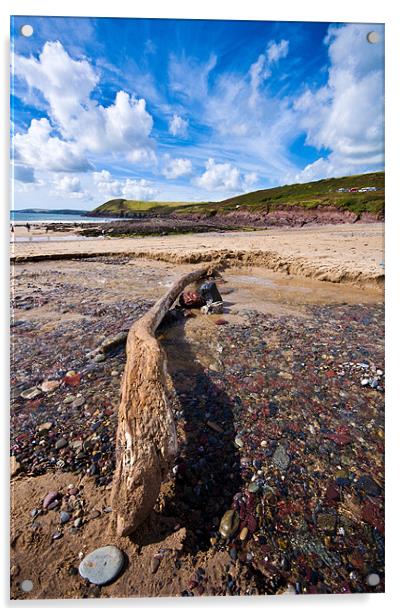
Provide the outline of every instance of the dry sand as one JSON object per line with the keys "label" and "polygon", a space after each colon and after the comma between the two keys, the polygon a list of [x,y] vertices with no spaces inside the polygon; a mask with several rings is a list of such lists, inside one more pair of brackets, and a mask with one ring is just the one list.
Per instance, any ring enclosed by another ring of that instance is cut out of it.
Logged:
{"label": "dry sand", "polygon": [[104,255],[129,255],[133,257],[148,258],[175,263],[196,263],[218,261],[235,265],[262,266],[274,271],[300,276],[314,278],[321,281],[358,283],[363,285],[382,284],[384,279],[384,223],[337,225],[290,229],[233,232],[167,236],[163,237],[142,237],[113,239],[105,238],[70,241],[51,241],[47,240],[27,242],[14,242],[11,247],[11,259],[16,262]]}

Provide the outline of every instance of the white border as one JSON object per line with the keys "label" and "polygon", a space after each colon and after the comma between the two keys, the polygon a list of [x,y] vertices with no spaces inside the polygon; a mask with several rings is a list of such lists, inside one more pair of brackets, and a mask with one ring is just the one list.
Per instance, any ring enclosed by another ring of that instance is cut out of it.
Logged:
{"label": "white border", "polygon": [[[28,608],[32,614],[42,613],[43,608],[74,610],[75,614],[83,614],[85,608],[110,609],[128,609],[138,613],[155,611],[171,614],[184,610],[197,613],[201,610],[226,609],[233,613],[252,611],[263,614],[270,610],[277,614],[298,614],[318,615],[358,614],[379,616],[396,613],[396,604],[401,604],[398,588],[401,581],[401,522],[399,496],[401,489],[399,476],[401,431],[400,426],[401,409],[397,399],[401,365],[401,350],[400,329],[397,325],[400,312],[399,292],[401,277],[401,194],[400,139],[401,27],[400,12],[394,0],[379,0],[374,3],[363,0],[336,0],[332,3],[319,0],[284,0],[271,4],[266,1],[249,0],[239,3],[223,0],[204,0],[192,3],[188,0],[148,1],[142,4],[117,0],[102,4],[97,0],[34,0],[4,0],[0,5],[1,74],[0,85],[2,106],[0,134],[2,140],[0,174],[0,182],[2,199],[2,223],[0,229],[3,240],[3,265],[1,269],[3,289],[8,288],[8,88],[8,58],[9,18],[10,14],[31,15],[98,16],[239,19],[259,19],[283,21],[302,21],[385,22],[386,26],[386,376],[387,380],[386,413],[386,594],[379,595],[275,597],[226,599],[212,598],[167,600],[162,599],[60,601],[12,603],[8,602],[8,556],[6,548],[2,550],[2,589],[3,607],[21,612]],[[4,404],[1,409],[3,428],[1,439],[3,465],[1,475],[4,496],[8,491],[8,428],[7,419],[8,397],[8,358],[4,350],[0,372]],[[3,291],[1,320],[3,340],[2,349],[8,349],[8,339],[5,325],[8,321],[7,293]],[[2,509],[4,546],[8,546],[8,507]]]}

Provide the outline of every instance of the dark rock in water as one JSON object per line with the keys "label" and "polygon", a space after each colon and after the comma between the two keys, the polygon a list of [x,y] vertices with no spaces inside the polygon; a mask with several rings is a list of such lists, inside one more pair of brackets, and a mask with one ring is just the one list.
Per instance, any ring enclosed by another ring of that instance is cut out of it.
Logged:
{"label": "dark rock in water", "polygon": [[235,533],[238,528],[239,524],[239,518],[238,513],[234,510],[227,510],[223,516],[220,523],[219,531],[222,537],[226,539],[230,537]]}
{"label": "dark rock in water", "polygon": [[223,301],[215,282],[211,281],[210,282],[206,282],[201,285],[199,289],[200,294],[204,301],[204,302],[209,303],[221,302]]}
{"label": "dark rock in water", "polygon": [[105,546],[95,550],[86,556],[81,562],[79,566],[79,573],[84,579],[88,579],[92,583],[98,585],[106,584],[114,580],[120,573],[124,564],[124,555],[122,551],[115,546]]}
{"label": "dark rock in water", "polygon": [[272,460],[273,464],[282,471],[286,470],[290,462],[290,458],[288,455],[286,450],[282,444],[278,444],[278,445],[273,455]]}

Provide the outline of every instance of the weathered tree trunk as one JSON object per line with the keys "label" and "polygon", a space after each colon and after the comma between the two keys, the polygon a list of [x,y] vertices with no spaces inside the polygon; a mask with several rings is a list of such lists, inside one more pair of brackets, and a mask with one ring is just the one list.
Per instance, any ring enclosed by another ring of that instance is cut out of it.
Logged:
{"label": "weathered tree trunk", "polygon": [[128,334],[126,349],[126,364],[121,389],[116,446],[116,466],[112,490],[112,502],[115,530],[119,536],[126,536],[132,533],[146,518],[152,510],[157,500],[162,482],[176,453],[177,447],[175,426],[172,412],[167,399],[167,378],[166,357],[154,334],[159,324],[178,296],[188,284],[198,281],[210,273],[210,266],[195,271],[182,277],[174,283],[170,290],[140,319],[134,323]]}

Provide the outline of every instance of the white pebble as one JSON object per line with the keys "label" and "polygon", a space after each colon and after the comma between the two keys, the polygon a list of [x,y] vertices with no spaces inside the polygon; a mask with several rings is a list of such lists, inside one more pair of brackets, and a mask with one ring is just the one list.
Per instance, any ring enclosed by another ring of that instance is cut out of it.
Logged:
{"label": "white pebble", "polygon": [[379,575],[375,573],[372,573],[368,575],[366,580],[368,585],[371,586],[376,586],[380,583],[380,579]]}

